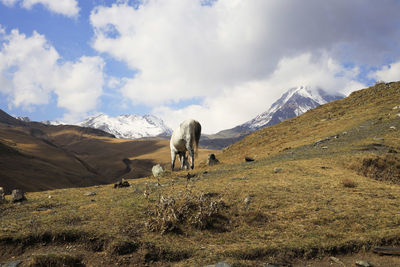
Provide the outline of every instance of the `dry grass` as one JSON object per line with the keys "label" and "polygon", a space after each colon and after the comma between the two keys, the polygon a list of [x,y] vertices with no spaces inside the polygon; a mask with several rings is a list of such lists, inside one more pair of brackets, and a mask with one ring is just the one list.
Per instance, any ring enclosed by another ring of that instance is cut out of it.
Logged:
{"label": "dry grass", "polygon": [[[167,172],[159,181],[152,177],[128,181],[132,187],[115,189],[110,185],[31,193],[27,194],[28,201],[18,205],[7,203],[0,206],[0,248],[0,261],[11,255],[25,255],[27,249],[45,243],[47,247],[59,244],[83,244],[85,253],[82,262],[94,262],[104,253],[105,262],[96,262],[101,265],[113,265],[117,264],[199,266],[224,261],[231,264],[255,266],[271,261],[287,262],[295,258],[311,258],[370,249],[377,245],[400,244],[400,216],[398,209],[400,202],[400,185],[382,179],[378,180],[359,174],[355,166],[363,166],[363,159],[373,159],[369,167],[397,166],[397,159],[392,165],[393,150],[399,151],[399,132],[391,130],[390,125],[400,129],[400,119],[393,115],[392,107],[400,104],[400,83],[391,83],[354,93],[350,98],[322,106],[299,117],[255,133],[215,156],[221,161],[219,165],[209,167],[202,164],[189,174],[194,177],[187,179],[188,171]],[[245,162],[245,156],[255,157],[255,162]],[[87,191],[97,192],[95,196],[84,196]]]}

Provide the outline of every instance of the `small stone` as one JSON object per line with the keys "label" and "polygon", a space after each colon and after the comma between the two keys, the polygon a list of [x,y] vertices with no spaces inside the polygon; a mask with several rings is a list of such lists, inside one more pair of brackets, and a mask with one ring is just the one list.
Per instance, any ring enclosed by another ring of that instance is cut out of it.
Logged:
{"label": "small stone", "polygon": [[342,132],[342,135],[347,135],[348,133],[349,132],[346,131]]}
{"label": "small stone", "polygon": [[23,262],[21,261],[17,260],[19,261],[12,261],[6,264],[2,265],[0,265],[0,266],[5,267],[17,267]]}
{"label": "small stone", "polygon": [[359,260],[357,260],[355,264],[358,266],[365,267],[373,267],[373,265],[367,261]]}
{"label": "small stone", "polygon": [[48,198],[51,199],[52,197],[52,195],[49,195]]}
{"label": "small stone", "polygon": [[207,161],[207,165],[212,166],[218,164],[219,164],[219,160],[216,158],[215,154],[209,154]]}
{"label": "small stone", "polygon": [[244,204],[247,206],[251,203],[252,199],[251,196],[246,196],[244,200]]}
{"label": "small stone", "polygon": [[399,113],[395,115],[397,116],[395,117],[400,117],[400,113]]}
{"label": "small stone", "polygon": [[274,173],[278,173],[282,171],[282,168],[274,168],[273,172],[274,170]]}
{"label": "small stone", "polygon": [[396,130],[396,127],[395,126],[391,126],[390,129],[395,130]]}
{"label": "small stone", "polygon": [[88,196],[93,196],[98,195],[94,192],[87,192],[83,195]]}
{"label": "small stone", "polygon": [[121,180],[121,181],[115,184],[114,183],[114,188],[130,187],[130,186],[129,182],[124,179]]}
{"label": "small stone", "polygon": [[25,198],[23,191],[18,189],[14,189],[12,192],[12,200],[10,200],[14,203],[17,202],[21,202],[26,200],[26,196]]}
{"label": "small stone", "polygon": [[159,164],[158,164],[152,167],[152,173],[155,178],[157,178],[161,176],[163,176],[161,175],[165,172],[164,171],[161,165]]}
{"label": "small stone", "polygon": [[393,110],[400,109],[400,105],[393,107]]}
{"label": "small stone", "polygon": [[245,159],[246,162],[253,162],[254,160],[254,158],[246,156]]}
{"label": "small stone", "polygon": [[340,264],[344,265],[344,263],[339,259],[335,257],[331,256],[329,259],[334,262],[338,264]]}
{"label": "small stone", "polygon": [[328,147],[326,146],[323,147],[320,148],[324,150],[328,149]]}

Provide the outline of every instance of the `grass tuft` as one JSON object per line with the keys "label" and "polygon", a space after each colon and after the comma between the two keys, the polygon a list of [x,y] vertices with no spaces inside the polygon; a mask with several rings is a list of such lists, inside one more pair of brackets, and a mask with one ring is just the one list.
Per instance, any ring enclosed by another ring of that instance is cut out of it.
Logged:
{"label": "grass tuft", "polygon": [[34,255],[31,262],[30,266],[33,267],[47,267],[66,266],[64,267],[70,266],[72,267],[85,266],[82,262],[82,256],[73,256],[65,254],[61,255],[55,254],[45,254],[43,255]]}

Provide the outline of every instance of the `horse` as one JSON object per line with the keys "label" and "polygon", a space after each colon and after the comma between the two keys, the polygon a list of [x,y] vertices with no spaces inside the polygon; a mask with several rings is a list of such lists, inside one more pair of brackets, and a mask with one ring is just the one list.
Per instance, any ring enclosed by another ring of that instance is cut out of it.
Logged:
{"label": "horse", "polygon": [[173,172],[176,158],[176,155],[179,155],[181,165],[181,169],[187,168],[188,170],[189,166],[188,158],[185,153],[188,152],[191,160],[190,168],[193,169],[194,167],[194,160],[195,152],[197,152],[199,142],[201,134],[201,126],[199,122],[193,119],[189,119],[182,122],[178,128],[174,130],[170,140],[171,160],[171,169]]}

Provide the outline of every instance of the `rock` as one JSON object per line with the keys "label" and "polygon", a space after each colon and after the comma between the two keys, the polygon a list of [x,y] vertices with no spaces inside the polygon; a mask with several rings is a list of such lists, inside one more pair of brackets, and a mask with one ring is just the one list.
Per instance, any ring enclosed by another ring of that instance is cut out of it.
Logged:
{"label": "rock", "polygon": [[323,147],[320,148],[324,150],[328,149],[328,147],[326,146]]}
{"label": "rock", "polygon": [[14,203],[17,202],[21,202],[26,200],[26,196],[25,198],[23,191],[18,189],[14,189],[12,192],[12,200],[10,200]]}
{"label": "rock", "polygon": [[17,267],[23,262],[21,261],[12,261],[6,264],[2,265],[0,265],[0,266],[5,267]]}
{"label": "rock", "polygon": [[400,105],[393,107],[393,110],[400,109]]}
{"label": "rock", "polygon": [[6,202],[5,201],[5,197],[4,190],[1,186],[0,189],[0,203]]}
{"label": "rock", "polygon": [[373,267],[373,265],[367,261],[359,260],[357,260],[355,264],[358,266],[365,267]]}
{"label": "rock", "polygon": [[254,158],[246,156],[245,159],[246,162],[253,162],[254,160]]}
{"label": "rock", "polygon": [[278,173],[282,171],[282,168],[274,168],[273,172],[274,170],[274,173]]}
{"label": "rock", "polygon": [[98,195],[94,192],[87,192],[83,195],[88,196],[93,196]]}
{"label": "rock", "polygon": [[211,166],[215,165],[219,163],[219,161],[215,156],[215,154],[209,154],[207,161],[207,165]]}
{"label": "rock", "polygon": [[114,188],[130,187],[130,186],[129,182],[124,179],[121,180],[121,181],[115,184],[114,183]]}
{"label": "rock", "polygon": [[395,116],[400,118],[400,113],[396,114],[397,115]]}
{"label": "rock", "polygon": [[329,259],[334,262],[338,264],[344,265],[344,263],[339,259],[335,257],[331,256]]}
{"label": "rock", "polygon": [[321,139],[315,142],[314,145],[314,146],[319,145],[332,139],[330,137],[326,137],[328,138]]}
{"label": "rock", "polygon": [[395,130],[396,130],[396,127],[395,126],[391,126],[390,129]]}
{"label": "rock", "polygon": [[152,173],[155,178],[157,178],[161,176],[163,176],[161,175],[165,172],[164,171],[161,165],[159,164],[158,164],[152,167]]}

